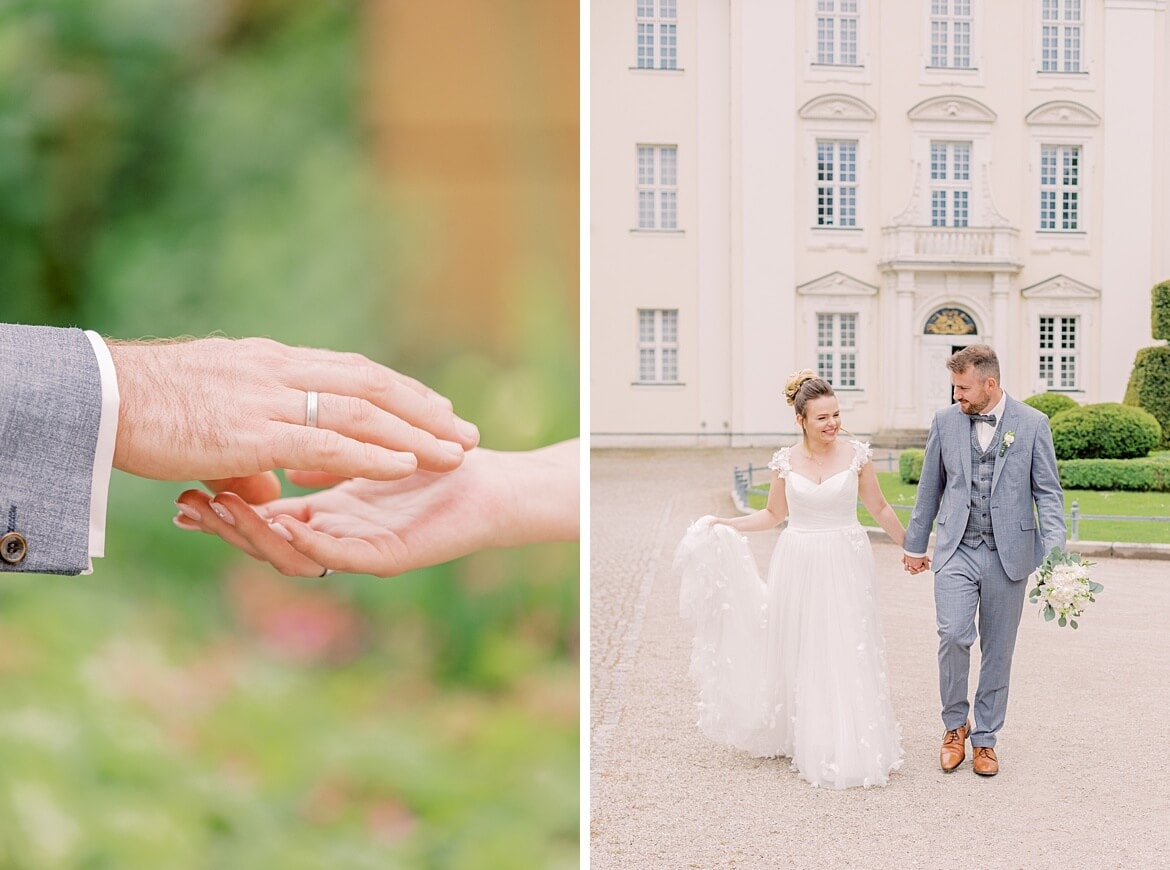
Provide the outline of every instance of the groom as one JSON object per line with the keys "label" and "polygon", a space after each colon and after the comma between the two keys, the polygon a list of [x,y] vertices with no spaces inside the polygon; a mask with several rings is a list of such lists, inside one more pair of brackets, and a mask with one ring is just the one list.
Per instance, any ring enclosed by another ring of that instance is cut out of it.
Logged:
{"label": "groom", "polygon": [[[1047,416],[1005,394],[1000,385],[1000,370],[996,352],[986,345],[970,345],[948,358],[955,403],[936,413],[929,432],[915,507],[906,531],[903,562],[908,572],[917,574],[931,564],[926,558],[932,523],[938,518],[934,559],[936,616],[939,638],[939,671],[944,737],[939,760],[945,773],[955,770],[965,758],[965,741],[971,737],[974,773],[992,777],[1000,770],[994,749],[997,733],[1005,721],[1011,661],[1025,597],[1025,580],[1053,547],[1064,548],[1066,534],[1062,493]],[[976,617],[982,660],[974,703],[974,726],[969,718],[968,685],[970,649],[976,637]]]}

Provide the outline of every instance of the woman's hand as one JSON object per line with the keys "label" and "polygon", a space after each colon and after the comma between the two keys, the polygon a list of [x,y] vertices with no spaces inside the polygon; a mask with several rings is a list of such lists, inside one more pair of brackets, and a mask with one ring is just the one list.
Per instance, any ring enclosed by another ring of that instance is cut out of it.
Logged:
{"label": "woman's hand", "polygon": [[[313,494],[271,501],[254,507],[232,492],[221,492],[213,497],[199,490],[184,491],[176,502],[180,509],[175,525],[213,534],[289,576],[320,576],[327,570],[390,576],[441,563],[481,549],[557,540],[576,540],[579,536],[578,442],[574,440],[533,451],[508,453],[479,448],[468,452],[460,468],[443,474],[423,471],[398,481],[349,480]],[[322,475],[289,471],[288,476],[295,483],[317,486],[326,481]]]}

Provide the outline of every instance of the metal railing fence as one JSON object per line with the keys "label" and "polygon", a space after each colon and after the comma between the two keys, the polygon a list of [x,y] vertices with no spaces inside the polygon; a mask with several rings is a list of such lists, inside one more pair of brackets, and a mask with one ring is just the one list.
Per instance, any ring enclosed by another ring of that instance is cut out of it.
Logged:
{"label": "metal railing fence", "polygon": [[[1070,512],[1064,516],[1068,525],[1068,540],[1074,542],[1080,540],[1080,521],[1159,522],[1170,523],[1170,517],[1123,516],[1111,515],[1081,514],[1078,501],[1074,500],[1070,506]],[[756,466],[749,463],[745,470],[737,466],[733,470],[733,484],[742,505],[747,506],[749,494],[767,495],[766,485],[755,482],[755,473],[766,472],[770,479],[770,470],[765,466]],[[876,465],[886,464],[885,471],[894,471],[897,465],[897,457],[890,455],[872,460]],[[897,511],[913,511],[913,505],[891,505]]]}

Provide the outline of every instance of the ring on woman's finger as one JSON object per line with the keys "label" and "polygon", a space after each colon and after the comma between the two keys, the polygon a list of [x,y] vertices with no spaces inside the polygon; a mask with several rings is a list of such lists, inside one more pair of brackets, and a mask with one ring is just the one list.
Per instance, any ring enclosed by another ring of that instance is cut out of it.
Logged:
{"label": "ring on woman's finger", "polygon": [[318,400],[319,396],[317,391],[309,390],[306,394],[306,426],[315,428],[318,424]]}
{"label": "ring on woman's finger", "polygon": [[325,568],[318,578],[323,578],[331,575],[335,572],[331,569]]}

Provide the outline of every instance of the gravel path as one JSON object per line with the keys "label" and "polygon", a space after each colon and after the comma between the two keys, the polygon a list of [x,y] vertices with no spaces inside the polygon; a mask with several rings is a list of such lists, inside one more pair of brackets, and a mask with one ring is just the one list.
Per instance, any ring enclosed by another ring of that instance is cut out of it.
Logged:
{"label": "gravel path", "polygon": [[[799,867],[1150,868],[1170,866],[1170,782],[1159,752],[1170,747],[1170,561],[1101,558],[1093,575],[1107,587],[1077,632],[1041,621],[1034,605],[1026,604],[1016,652],[1008,720],[999,740],[1000,775],[986,780],[971,773],[970,754],[959,770],[948,776],[936,766],[941,730],[937,697],[936,643],[930,575],[913,578],[901,572],[898,549],[884,540],[874,543],[894,705],[901,723],[906,761],[885,789],[816,790],[797,778],[784,759],[760,760],[708,742],[694,726],[693,696],[688,674],[690,626],[678,617],[678,579],[672,569],[673,550],[691,520],[705,513],[731,515],[731,467],[768,460],[768,450],[593,451],[591,463],[591,867],[598,868],[773,868]],[[766,566],[777,532],[751,536],[758,561]]]}

